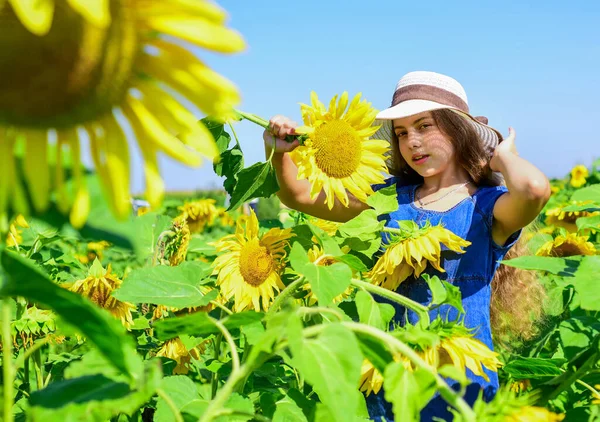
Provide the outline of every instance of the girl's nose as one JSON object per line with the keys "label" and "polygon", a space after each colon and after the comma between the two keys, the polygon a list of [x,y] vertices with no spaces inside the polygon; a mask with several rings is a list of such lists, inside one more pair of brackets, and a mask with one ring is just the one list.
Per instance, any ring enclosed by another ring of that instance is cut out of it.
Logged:
{"label": "girl's nose", "polygon": [[413,131],[412,131],[407,134],[408,140],[408,146],[411,148],[417,148],[421,146],[421,135]]}

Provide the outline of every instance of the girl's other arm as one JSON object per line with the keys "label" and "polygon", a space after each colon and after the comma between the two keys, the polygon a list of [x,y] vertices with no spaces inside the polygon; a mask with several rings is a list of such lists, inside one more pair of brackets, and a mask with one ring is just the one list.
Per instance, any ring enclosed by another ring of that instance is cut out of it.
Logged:
{"label": "girl's other arm", "polygon": [[289,207],[316,217],[333,221],[345,222],[353,218],[370,206],[361,202],[348,192],[349,207],[345,207],[337,198],[331,211],[325,203],[325,195],[322,190],[314,200],[310,198],[311,184],[306,180],[297,180],[298,169],[288,154],[299,145],[297,140],[292,143],[285,141],[286,136],[295,134],[294,129],[298,125],[286,117],[277,115],[270,119],[271,130],[266,130],[263,135],[266,157],[271,156],[271,150],[275,148],[272,161],[280,185],[280,189],[277,194],[282,203]]}
{"label": "girl's other arm", "polygon": [[549,182],[545,175],[531,163],[517,155],[515,144],[515,130],[509,127],[509,135],[496,149],[490,163],[491,170],[501,172],[507,185],[508,191],[497,200],[493,210],[494,220],[492,230],[493,241],[502,246],[511,235],[528,224],[535,219],[550,197],[551,191]]}

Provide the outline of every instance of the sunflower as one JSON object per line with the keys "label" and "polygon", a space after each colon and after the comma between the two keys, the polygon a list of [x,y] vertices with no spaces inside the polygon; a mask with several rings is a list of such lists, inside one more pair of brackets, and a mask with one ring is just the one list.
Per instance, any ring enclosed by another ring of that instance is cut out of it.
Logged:
{"label": "sunflower", "polygon": [[174,360],[177,364],[173,371],[173,375],[179,374],[184,375],[189,372],[189,366],[192,358],[197,360],[200,359],[200,355],[204,350],[204,345],[202,344],[193,348],[188,350],[179,337],[166,341],[156,355]]}
{"label": "sunflower", "polygon": [[524,392],[531,388],[531,383],[529,379],[523,379],[519,380],[515,380],[510,386],[510,390],[518,394],[519,393]]}
{"label": "sunflower", "polygon": [[226,209],[221,207],[217,207],[217,217],[219,220],[220,225],[224,227],[230,227],[235,226],[236,222],[234,218],[231,215]]}
{"label": "sunflower", "polygon": [[208,243],[216,248],[217,252],[225,252],[213,261],[213,275],[217,274],[217,283],[220,287],[222,296],[227,300],[234,298],[234,312],[240,312],[248,309],[261,310],[261,300],[263,309],[267,311],[276,293],[285,287],[280,279],[280,272],[285,265],[283,261],[286,255],[285,249],[292,234],[291,229],[283,229],[273,228],[260,237],[257,217],[251,208],[250,215],[241,215],[236,224],[236,233],[226,236],[215,242]]}
{"label": "sunflower", "polygon": [[192,233],[201,232],[204,230],[205,226],[212,226],[215,220],[219,215],[219,211],[215,205],[216,201],[213,199],[203,199],[191,202],[187,202],[182,206],[178,207],[184,217],[187,221],[189,228]]}
{"label": "sunflower", "polygon": [[361,201],[365,202],[368,196],[374,193],[370,185],[383,182],[387,170],[384,154],[389,150],[389,144],[383,140],[368,139],[378,130],[379,126],[372,126],[377,112],[369,103],[361,99],[361,94],[356,95],[348,107],[348,95],[345,91],[337,102],[337,95],[331,100],[328,111],[318,99],[317,94],[311,92],[311,105],[300,104],[304,125],[296,129],[296,134],[308,135],[306,141],[289,154],[298,169],[298,179],[307,179],[311,184],[311,198],[315,199],[321,190],[325,191],[327,206],[332,209],[336,196],[345,207],[349,205],[348,191]]}
{"label": "sunflower", "polygon": [[29,225],[23,216],[20,213],[13,221],[10,225],[6,240],[6,245],[9,247],[13,247],[17,248],[23,241],[21,228],[29,228]]}
{"label": "sunflower", "polygon": [[[384,379],[382,375],[371,363],[368,359],[364,359],[361,368],[361,375],[359,383],[359,391],[364,392],[366,396],[369,396],[372,392],[376,394],[380,391],[383,385]],[[397,361],[401,361],[404,366],[407,370],[412,370],[412,366],[410,360],[399,355],[394,358]]]}
{"label": "sunflower", "polygon": [[123,282],[112,273],[110,263],[105,270],[96,258],[88,273],[88,277],[77,281],[70,286],[65,285],[69,290],[86,297],[99,306],[106,309],[119,319],[128,330],[133,323],[131,311],[135,306],[129,303],[119,301],[110,294],[120,286]]}
{"label": "sunflower", "polygon": [[164,258],[167,258],[169,266],[175,266],[180,264],[185,261],[191,236],[185,215],[180,215],[173,220],[170,230],[172,234],[170,236],[164,243]]}
{"label": "sunflower", "polygon": [[570,183],[572,187],[578,188],[586,184],[586,179],[589,175],[588,170],[584,165],[577,165],[572,169],[570,174],[571,178]]}
{"label": "sunflower", "polygon": [[569,203],[565,203],[550,209],[545,212],[546,217],[545,222],[548,226],[553,225],[565,228],[566,229],[571,232],[577,232],[576,220],[580,217],[587,217],[600,215],[600,211],[564,211],[564,208],[573,205],[579,206],[588,204],[592,201],[570,201]]}
{"label": "sunflower", "polygon": [[598,393],[598,390],[600,390],[600,384],[597,384],[593,386],[595,390],[596,391],[592,392],[592,404],[600,404],[600,393]]}
{"label": "sunflower", "polygon": [[88,264],[89,262],[93,262],[97,257],[101,262],[104,254],[104,250],[110,246],[110,243],[104,240],[96,242],[87,242],[87,254],[83,256],[84,255],[78,255],[77,257],[80,262],[84,264]]}
{"label": "sunflower", "polygon": [[523,406],[511,414],[504,417],[504,422],[559,422],[564,419],[565,415],[553,413],[545,408],[536,406]]}
{"label": "sunflower", "polygon": [[[326,255],[321,247],[315,244],[308,252],[309,261],[321,266],[330,266],[339,261],[330,255]],[[302,287],[307,293],[305,298],[309,306],[311,306],[318,302],[318,298],[312,289],[310,283],[305,283]],[[332,302],[338,303],[349,297],[353,293],[353,289],[350,285],[344,292],[334,298]]]}
{"label": "sunflower", "polygon": [[323,231],[330,236],[334,236],[337,232],[338,228],[342,225],[342,223],[326,220],[314,217],[309,217],[308,221],[315,226],[319,228]]}
{"label": "sunflower", "polygon": [[463,247],[468,247],[472,243],[465,240],[446,229],[441,224],[433,226],[428,222],[420,229],[416,223],[409,221],[400,221],[399,225],[403,228],[398,229],[398,235],[392,236],[392,241],[385,247],[385,251],[368,275],[374,284],[382,286],[393,291],[407,278],[414,273],[415,277],[419,277],[429,263],[440,272],[445,272],[440,264],[441,252],[441,243],[449,249],[459,253],[464,253]]}
{"label": "sunflower", "polygon": [[457,368],[464,372],[465,368],[469,368],[474,374],[482,377],[489,382],[489,378],[483,368],[496,372],[502,363],[498,360],[498,353],[491,350],[482,342],[474,338],[469,334],[465,333],[447,336],[441,336],[441,340],[437,346],[425,350],[423,354],[424,360],[429,364],[435,367],[440,367],[446,364],[451,364]]}
{"label": "sunflower", "polygon": [[[36,211],[44,211],[49,203],[51,187],[55,188],[57,206],[63,211],[71,210],[70,219],[73,225],[79,227],[85,223],[89,209],[89,194],[85,186],[80,157],[80,140],[89,140],[92,158],[112,208],[117,216],[124,218],[131,212],[129,189],[129,154],[124,121],[132,128],[144,160],[147,199],[153,207],[161,200],[165,189],[158,169],[157,153],[162,152],[187,165],[198,166],[203,155],[213,159],[219,154],[210,132],[179,102],[182,97],[206,114],[222,120],[228,118],[239,99],[237,88],[198,59],[193,52],[194,46],[221,53],[234,53],[244,49],[244,42],[239,34],[225,26],[226,13],[214,4],[204,0],[52,0],[36,1],[11,0],[0,2],[2,58],[0,68],[0,216],[10,206],[18,212],[28,212],[25,191],[17,175],[17,164],[13,158],[15,150],[22,151],[24,174]],[[67,190],[63,170],[66,150],[70,152],[75,195]],[[56,143],[55,173],[51,178],[48,155],[49,143]]]}
{"label": "sunflower", "polygon": [[568,233],[564,236],[560,235],[553,240],[550,240],[545,243],[537,250],[536,255],[539,256],[566,257],[577,255],[595,255],[597,251],[596,250],[594,244],[588,241],[588,236],[579,236],[575,233]]}

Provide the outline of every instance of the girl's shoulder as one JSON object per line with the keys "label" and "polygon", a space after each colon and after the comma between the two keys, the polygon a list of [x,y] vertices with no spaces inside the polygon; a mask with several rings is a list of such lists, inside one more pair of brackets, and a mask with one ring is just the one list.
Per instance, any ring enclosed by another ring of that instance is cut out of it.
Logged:
{"label": "girl's shoulder", "polygon": [[507,186],[500,185],[498,186],[480,186],[472,196],[475,205],[475,209],[483,216],[485,221],[491,226],[493,218],[493,211],[496,201],[504,194],[508,192]]}

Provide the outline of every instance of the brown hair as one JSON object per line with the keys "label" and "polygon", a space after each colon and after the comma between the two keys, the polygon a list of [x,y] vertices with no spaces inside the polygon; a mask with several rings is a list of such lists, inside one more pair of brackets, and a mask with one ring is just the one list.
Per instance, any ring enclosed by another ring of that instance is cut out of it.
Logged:
{"label": "brown hair", "polygon": [[[534,273],[501,264],[494,276],[491,286],[492,289],[490,315],[492,330],[495,344],[508,349],[534,338],[538,335],[544,315],[545,289]],[[496,186],[504,184],[503,178],[490,170],[489,157],[474,128],[462,117],[450,110],[441,109],[431,111],[432,116],[439,129],[449,137],[454,147],[459,165],[468,173],[473,184],[477,186]],[[388,159],[388,165],[391,174],[400,178],[403,182],[411,184],[423,183],[423,177],[410,167],[400,154],[398,139],[392,133],[391,154]],[[505,259],[515,258],[526,253],[524,235],[508,252]]]}

